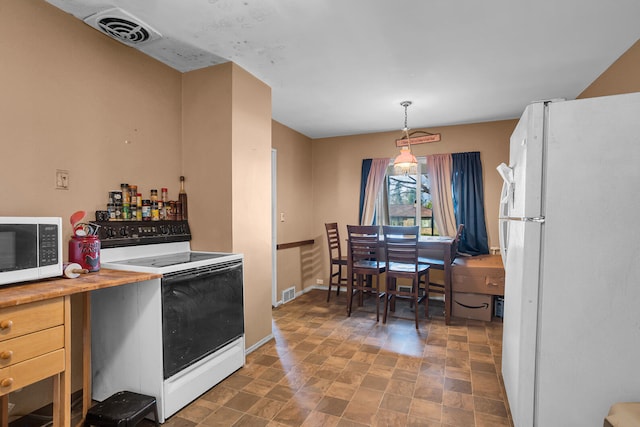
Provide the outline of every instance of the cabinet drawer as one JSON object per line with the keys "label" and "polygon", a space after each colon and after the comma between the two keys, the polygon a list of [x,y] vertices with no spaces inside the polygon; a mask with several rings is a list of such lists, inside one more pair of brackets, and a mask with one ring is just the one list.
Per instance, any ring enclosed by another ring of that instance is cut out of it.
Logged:
{"label": "cabinet drawer", "polygon": [[0,395],[2,395],[49,377],[65,370],[65,349],[60,349],[53,352],[49,353],[0,369]]}
{"label": "cabinet drawer", "polygon": [[488,274],[464,274],[454,273],[452,276],[452,291],[457,292],[496,295],[504,295],[504,273]]}
{"label": "cabinet drawer", "polygon": [[64,347],[64,326],[56,326],[56,327],[36,332],[11,339],[0,341],[0,368],[15,364],[53,351]]}
{"label": "cabinet drawer", "polygon": [[18,306],[0,309],[0,341],[6,340],[37,331],[50,328],[58,325],[62,325],[64,321],[64,306],[63,297],[55,299],[40,301]]}

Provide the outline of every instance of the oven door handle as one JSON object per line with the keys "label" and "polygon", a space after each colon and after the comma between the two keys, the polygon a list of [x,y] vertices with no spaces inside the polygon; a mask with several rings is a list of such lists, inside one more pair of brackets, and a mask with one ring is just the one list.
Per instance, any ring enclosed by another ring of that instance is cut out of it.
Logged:
{"label": "oven door handle", "polygon": [[163,280],[182,279],[190,277],[198,278],[205,275],[218,274],[224,273],[242,267],[242,261],[234,261],[222,264],[218,264],[200,267],[184,271],[179,271],[163,274]]}

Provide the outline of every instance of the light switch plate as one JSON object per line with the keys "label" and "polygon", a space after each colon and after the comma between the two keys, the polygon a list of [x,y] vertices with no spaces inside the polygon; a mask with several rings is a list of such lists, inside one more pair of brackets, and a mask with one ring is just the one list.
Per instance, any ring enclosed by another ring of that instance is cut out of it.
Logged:
{"label": "light switch plate", "polygon": [[56,189],[60,189],[67,190],[69,189],[69,171],[65,170],[56,170]]}

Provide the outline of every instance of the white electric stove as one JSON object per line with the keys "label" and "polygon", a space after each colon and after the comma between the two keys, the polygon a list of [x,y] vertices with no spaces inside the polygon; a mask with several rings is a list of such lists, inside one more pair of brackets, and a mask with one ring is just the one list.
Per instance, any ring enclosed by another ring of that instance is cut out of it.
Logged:
{"label": "white electric stove", "polygon": [[101,256],[101,268],[162,274],[162,278],[93,292],[91,309],[92,325],[92,351],[93,399],[100,401],[121,390],[127,390],[155,396],[158,402],[159,423],[163,421],[244,365],[243,255],[230,253],[191,251],[189,241],[191,236],[187,221],[128,222],[100,222]]}

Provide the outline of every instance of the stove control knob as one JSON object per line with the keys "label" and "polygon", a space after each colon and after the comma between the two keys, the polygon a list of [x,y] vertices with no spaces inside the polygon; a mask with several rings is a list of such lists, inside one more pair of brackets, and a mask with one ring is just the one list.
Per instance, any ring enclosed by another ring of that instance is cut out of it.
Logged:
{"label": "stove control knob", "polygon": [[170,230],[168,226],[166,225],[160,225],[159,228],[161,234],[165,235],[169,234]]}
{"label": "stove control knob", "polygon": [[128,228],[124,227],[120,229],[120,234],[122,237],[126,237],[129,234],[127,229]]}
{"label": "stove control knob", "polygon": [[108,229],[107,227],[105,231],[107,238],[113,238],[116,236],[116,232],[114,228],[110,227]]}

